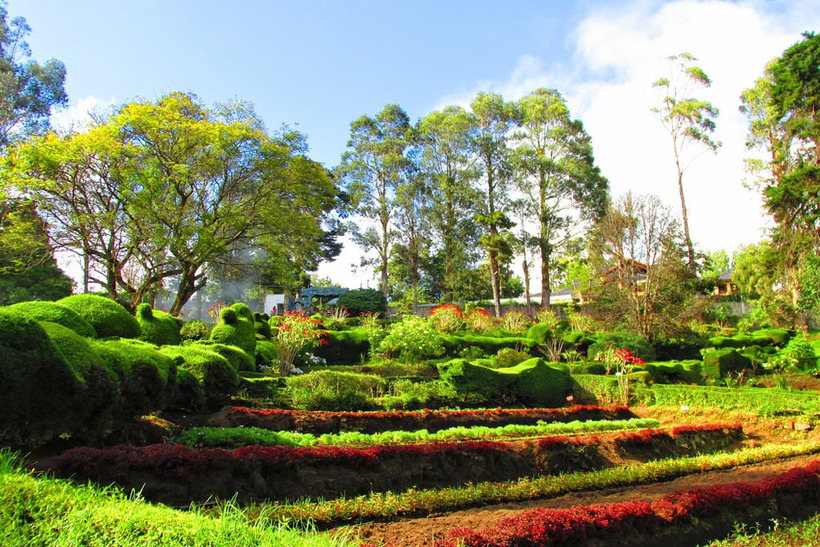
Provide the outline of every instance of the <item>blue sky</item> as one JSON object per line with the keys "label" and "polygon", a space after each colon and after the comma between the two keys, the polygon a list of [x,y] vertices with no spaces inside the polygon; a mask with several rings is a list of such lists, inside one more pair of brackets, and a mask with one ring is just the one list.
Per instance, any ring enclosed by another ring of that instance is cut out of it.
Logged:
{"label": "blue sky", "polygon": [[[694,54],[715,84],[702,95],[721,110],[716,137],[724,143],[718,154],[696,157],[684,178],[693,239],[704,250],[729,249],[760,240],[766,221],[755,193],[745,188],[743,170],[745,123],[737,111],[739,94],[760,76],[766,62],[800,39],[801,31],[820,30],[820,3],[815,0],[769,1],[622,0],[569,2],[552,0],[462,1],[245,1],[141,0],[135,3],[104,0],[8,0],[8,14],[25,16],[32,29],[29,40],[35,60],[55,57],[66,63],[70,108],[59,115],[58,120],[79,119],[89,107],[121,103],[136,98],[155,99],[170,91],[192,91],[208,103],[238,98],[251,101],[270,129],[288,123],[307,133],[312,157],[333,168],[344,150],[351,121],[362,114],[376,114],[387,102],[399,103],[414,120],[448,104],[467,104],[479,90],[497,91],[512,101],[539,87],[555,87],[565,95],[573,116],[582,120],[593,139],[595,155],[616,196],[628,191],[659,194],[676,212],[679,208],[670,143],[660,124],[649,111],[656,99],[650,84],[666,71],[665,57],[684,51]],[[351,284],[345,277],[361,253],[350,244],[337,264],[320,269],[320,274]]]}

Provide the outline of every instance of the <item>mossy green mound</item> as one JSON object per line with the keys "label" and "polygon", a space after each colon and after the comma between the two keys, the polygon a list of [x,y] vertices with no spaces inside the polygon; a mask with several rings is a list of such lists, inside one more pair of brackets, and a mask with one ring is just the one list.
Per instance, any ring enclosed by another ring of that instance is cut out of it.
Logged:
{"label": "mossy green mound", "polygon": [[255,356],[256,338],[256,328],[253,315],[249,307],[242,303],[236,303],[222,310],[220,320],[211,332],[210,338],[212,342],[240,347],[253,360]]}
{"label": "mossy green mound", "polygon": [[2,308],[10,313],[21,315],[36,321],[47,321],[60,324],[72,330],[82,336],[90,338],[96,337],[96,333],[92,325],[71,308],[62,305],[55,302],[37,301],[23,302]]}
{"label": "mossy green mound", "polygon": [[136,313],[136,318],[141,328],[140,340],[159,346],[166,345],[179,345],[181,341],[180,331],[183,324],[182,320],[167,313],[159,310],[153,310],[150,304],[144,303],[137,306]]}
{"label": "mossy green mound", "polygon": [[237,372],[227,359],[218,353],[201,346],[189,345],[191,346],[165,346],[159,349],[162,354],[172,358],[181,358],[180,366],[196,378],[202,387],[206,403],[211,408],[218,407],[230,403],[231,396],[235,394],[239,385],[239,377]]}
{"label": "mossy green mound", "polygon": [[57,302],[73,310],[89,323],[93,327],[99,338],[115,337],[130,338],[138,338],[141,332],[139,323],[122,305],[105,297],[88,294],[77,294],[62,299]]}

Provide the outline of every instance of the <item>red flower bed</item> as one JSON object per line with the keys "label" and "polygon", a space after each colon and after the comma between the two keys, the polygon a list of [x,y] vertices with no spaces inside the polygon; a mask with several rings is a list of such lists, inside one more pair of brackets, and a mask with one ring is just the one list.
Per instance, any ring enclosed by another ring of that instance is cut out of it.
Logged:
{"label": "red flower bed", "polygon": [[640,533],[655,534],[661,526],[679,524],[691,521],[693,517],[708,517],[719,515],[721,511],[734,510],[770,504],[771,500],[781,496],[800,497],[803,502],[814,502],[820,498],[820,459],[804,467],[793,469],[778,476],[751,483],[743,482],[682,490],[668,495],[651,503],[635,501],[622,503],[579,506],[568,509],[538,509],[524,512],[517,516],[501,520],[490,531],[461,528],[451,531],[447,539],[435,542],[435,547],[524,547],[563,545],[578,545],[594,538],[603,539],[616,536],[622,539],[625,534]]}

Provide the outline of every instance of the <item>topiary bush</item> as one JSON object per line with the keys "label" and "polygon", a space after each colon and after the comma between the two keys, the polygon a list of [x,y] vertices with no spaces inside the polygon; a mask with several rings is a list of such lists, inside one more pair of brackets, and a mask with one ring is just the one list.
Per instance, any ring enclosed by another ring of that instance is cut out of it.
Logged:
{"label": "topiary bush", "polygon": [[656,354],[654,348],[650,342],[639,335],[626,332],[612,332],[599,334],[596,342],[589,346],[588,351],[588,359],[594,359],[600,353],[604,351],[609,347],[617,349],[627,349],[635,356],[647,362],[656,360]]}
{"label": "topiary bush", "polygon": [[548,363],[540,358],[534,358],[513,367],[497,370],[498,375],[509,377],[510,382],[507,388],[511,396],[526,405],[538,407],[558,407],[566,404],[566,397],[571,393],[572,383],[568,367],[558,364]]}
{"label": "topiary bush", "polygon": [[495,370],[482,366],[474,364],[464,359],[456,359],[437,365],[440,379],[451,385],[465,401],[482,402],[499,399],[509,379],[498,374]]}
{"label": "topiary bush", "polygon": [[297,376],[288,377],[286,391],[290,397],[294,406],[310,410],[343,411],[369,410],[374,408],[373,399],[382,395],[386,385],[385,380],[375,375],[323,370]]}
{"label": "topiary bush", "polygon": [[190,345],[188,346],[164,346],[158,351],[167,356],[173,358],[181,358],[182,362],[178,366],[193,375],[198,381],[202,387],[206,406],[210,408],[218,408],[230,403],[231,396],[235,394],[239,385],[239,377],[237,372],[227,359],[215,352],[200,346]]}
{"label": "topiary bush", "polygon": [[177,385],[177,366],[175,361],[159,351],[153,346],[144,342],[132,341],[102,340],[92,342],[91,347],[94,352],[110,370],[118,376],[122,401],[116,415],[121,419],[128,419],[166,408],[176,395]]}
{"label": "topiary bush", "polygon": [[48,337],[66,361],[84,379],[84,389],[77,399],[75,410],[78,423],[82,425],[74,435],[84,442],[94,442],[104,437],[113,427],[115,411],[120,405],[120,393],[119,378],[114,371],[108,368],[92,349],[89,341],[72,330],[60,324],[42,321],[40,324]]}
{"label": "topiary bush", "polygon": [[543,344],[552,337],[552,333],[548,325],[541,323],[536,323],[529,327],[525,336],[538,344]]}
{"label": "topiary bush", "polygon": [[702,365],[701,361],[695,360],[687,360],[679,362],[664,362],[646,363],[643,370],[650,374],[654,383],[669,384],[679,383],[688,384],[695,384],[702,383]]}
{"label": "topiary bush", "polygon": [[210,329],[205,321],[197,320],[190,320],[184,322],[180,330],[180,336],[183,341],[207,340],[210,335]]}
{"label": "topiary bush", "polygon": [[517,365],[532,358],[530,354],[511,348],[500,349],[493,359],[493,364],[494,368],[503,368],[512,367]]}
{"label": "topiary bush", "polygon": [[139,323],[122,305],[110,299],[100,296],[89,294],[79,294],[60,299],[58,303],[73,310],[91,324],[99,338],[115,337],[128,338],[139,338],[141,330]]}
{"label": "topiary bush", "polygon": [[180,319],[160,310],[153,310],[150,304],[143,303],[137,306],[136,313],[136,318],[141,328],[140,340],[159,346],[166,345],[179,345],[181,342],[180,332],[184,322]]}
{"label": "topiary bush", "polygon": [[272,336],[272,332],[269,320],[270,320],[270,316],[264,313],[258,312],[253,312],[254,324],[257,334],[269,340]]}
{"label": "topiary bush", "polygon": [[734,348],[722,348],[704,352],[703,371],[708,377],[716,379],[723,378],[728,374],[734,372],[738,372],[751,367],[752,363],[750,359],[740,353]]}
{"label": "topiary bush", "polygon": [[275,344],[269,340],[257,340],[256,347],[255,363],[257,368],[271,366],[275,361],[277,354],[277,349]]}
{"label": "topiary bush", "polygon": [[85,382],[79,373],[65,359],[51,341],[42,326],[35,321],[0,308],[0,441],[34,448],[49,441],[61,434],[73,432],[83,424],[78,420],[77,403],[85,388]]}
{"label": "topiary bush", "polygon": [[240,347],[251,359],[255,359],[256,335],[256,327],[253,315],[249,307],[243,303],[236,303],[223,309],[220,315],[220,320],[211,332],[210,341]]}
{"label": "topiary bush", "polygon": [[344,293],[338,297],[338,305],[347,309],[349,314],[354,317],[358,316],[364,313],[374,313],[383,316],[387,309],[387,303],[386,299],[382,293],[375,289],[356,289]]}
{"label": "topiary bush", "polygon": [[[216,343],[209,341],[198,341],[190,345],[199,346],[217,353],[227,359],[237,372],[246,371],[255,371],[255,359],[252,360],[242,349],[236,346]],[[257,347],[260,341],[257,341]]]}
{"label": "topiary bush", "polygon": [[206,401],[202,386],[195,376],[185,369],[180,366],[177,371],[177,391],[176,395],[167,408],[181,411],[190,412],[195,412],[199,411],[205,407]]}
{"label": "topiary bush", "polygon": [[517,349],[521,351],[528,352],[533,355],[537,352],[538,344],[529,338],[521,337],[496,338],[494,337],[470,334],[463,335],[447,335],[442,337],[442,341],[445,351],[445,355],[454,357],[463,355],[463,352],[468,351],[474,347],[484,355],[495,355],[502,349],[508,348]]}
{"label": "topiary bush", "polygon": [[96,337],[96,333],[92,325],[76,312],[72,309],[55,302],[45,301],[33,301],[29,302],[23,302],[8,306],[3,308],[6,312],[19,315],[35,321],[47,321],[63,325],[83,337],[92,338]]}
{"label": "topiary bush", "polygon": [[329,343],[315,347],[313,350],[314,355],[323,358],[330,365],[347,365],[358,364],[362,362],[363,358],[366,358],[370,350],[369,335],[368,331],[362,328],[358,328],[345,331],[328,331],[324,339]]}
{"label": "topiary bush", "polygon": [[407,362],[415,362],[426,359],[438,357],[444,353],[444,349],[440,335],[428,322],[418,316],[410,315],[405,315],[400,322],[393,323],[387,335],[378,346],[378,352],[386,354],[391,357],[398,357]]}

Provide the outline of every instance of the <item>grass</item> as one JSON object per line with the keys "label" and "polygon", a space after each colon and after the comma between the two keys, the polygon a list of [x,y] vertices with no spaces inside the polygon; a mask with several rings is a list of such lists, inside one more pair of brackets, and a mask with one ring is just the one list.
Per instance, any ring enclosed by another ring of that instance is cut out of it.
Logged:
{"label": "grass", "polygon": [[817,545],[820,541],[820,514],[801,522],[787,522],[771,521],[764,531],[758,527],[754,528],[743,525],[737,525],[735,530],[731,536],[724,540],[710,544],[710,547],[803,547],[809,545]]}
{"label": "grass", "polygon": [[724,469],[782,458],[816,453],[820,452],[820,440],[783,445],[771,445],[743,449],[733,452],[652,461],[640,464],[555,476],[528,477],[508,482],[486,482],[442,489],[408,490],[402,493],[385,492],[355,497],[313,501],[306,500],[293,504],[274,504],[248,506],[249,515],[258,514],[268,519],[292,522],[311,522],[322,525],[369,520],[386,521],[497,503],[513,502],[560,496],[567,493],[664,481],[688,474]]}
{"label": "grass", "polygon": [[218,545],[282,547],[343,547],[355,545],[352,539],[344,537],[333,538],[323,534],[297,531],[284,525],[263,519],[250,520],[242,509],[229,501],[218,516],[209,516],[194,508],[190,511],[181,511],[147,503],[137,495],[127,496],[117,489],[73,485],[67,481],[34,476],[23,470],[19,456],[6,450],[0,450],[0,544],[5,547],[64,546],[120,546],[124,547],[179,546],[202,547]]}
{"label": "grass", "polygon": [[817,393],[761,388],[728,388],[705,386],[668,385],[656,385],[641,391],[639,396],[645,399],[644,403],[662,406],[685,406],[704,408],[712,408],[728,410],[742,410],[766,417],[791,414],[820,414],[820,397]]}
{"label": "grass", "polygon": [[236,448],[249,445],[272,446],[313,446],[320,445],[343,446],[363,446],[406,443],[518,437],[545,435],[640,429],[659,426],[659,420],[650,418],[638,418],[626,420],[597,420],[550,423],[540,422],[536,425],[525,425],[513,424],[494,428],[482,426],[448,428],[432,433],[425,429],[414,431],[394,431],[371,434],[356,432],[347,432],[316,436],[311,434],[282,431],[272,431],[257,427],[219,428],[207,427],[193,428],[182,433],[175,439],[178,443],[193,446]]}

